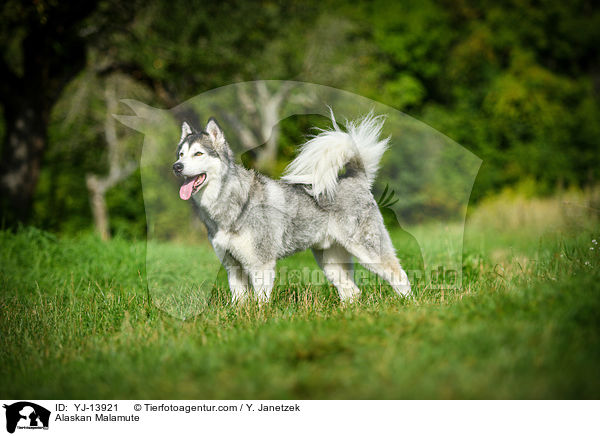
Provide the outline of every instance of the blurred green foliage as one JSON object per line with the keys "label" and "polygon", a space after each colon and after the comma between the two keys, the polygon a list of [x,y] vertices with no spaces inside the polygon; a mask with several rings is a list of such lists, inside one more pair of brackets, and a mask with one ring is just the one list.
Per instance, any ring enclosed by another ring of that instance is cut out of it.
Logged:
{"label": "blurred green foliage", "polygon": [[[113,16],[115,25],[93,29],[94,15],[88,19],[95,36],[87,40],[87,66],[63,93],[49,120],[49,141],[35,198],[33,223],[47,229],[69,233],[92,227],[85,177],[86,173],[102,174],[108,170],[103,126],[107,111],[102,93],[108,80],[118,80],[120,97],[140,99],[151,105],[169,108],[205,91],[237,81],[264,79],[288,79],[318,83],[348,90],[402,110],[434,127],[484,159],[471,199],[478,200],[507,186],[518,185],[524,180],[533,181],[536,194],[548,194],[560,186],[588,186],[597,183],[600,164],[600,55],[600,8],[591,0],[561,2],[549,0],[475,1],[390,1],[228,2],[192,1],[184,3],[158,0],[124,6],[107,0],[98,2],[96,15]],[[145,220],[139,172],[134,173],[107,193],[112,231],[133,238],[144,236]],[[307,132],[307,118],[295,117],[282,126],[279,159],[271,173],[278,174],[293,153],[293,145]],[[4,60],[17,75],[23,60],[18,47],[24,32],[1,32],[0,37]],[[139,156],[143,136],[121,126],[118,131],[127,155]],[[11,1],[0,12],[13,20],[19,18]]]}

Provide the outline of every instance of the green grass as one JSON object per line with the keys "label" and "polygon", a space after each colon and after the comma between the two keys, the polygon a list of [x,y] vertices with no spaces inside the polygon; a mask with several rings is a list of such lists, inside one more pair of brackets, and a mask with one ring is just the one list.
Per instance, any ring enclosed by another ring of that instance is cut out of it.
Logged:
{"label": "green grass", "polygon": [[[592,239],[600,239],[591,222],[544,228],[537,224],[502,230],[489,230],[480,221],[466,228],[463,288],[449,292],[420,289],[414,302],[399,301],[385,285],[369,284],[358,303],[342,306],[331,286],[278,285],[272,303],[262,307],[252,303],[236,307],[225,303],[226,291],[221,288],[199,316],[182,321],[167,314],[150,301],[146,286],[145,243],[116,239],[106,244],[92,236],[64,239],[33,229],[0,233],[0,364],[0,396],[6,398],[482,398],[598,398],[600,391],[600,257]],[[209,261],[210,250],[165,243],[152,246],[174,262]],[[444,229],[423,228],[414,230],[430,236],[426,243],[435,245]],[[289,265],[314,267],[314,261],[305,253],[287,261]]]}

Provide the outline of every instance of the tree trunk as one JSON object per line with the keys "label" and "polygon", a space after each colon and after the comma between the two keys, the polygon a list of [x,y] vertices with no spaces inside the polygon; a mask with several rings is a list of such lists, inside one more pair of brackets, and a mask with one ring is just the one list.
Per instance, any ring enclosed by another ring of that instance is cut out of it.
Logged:
{"label": "tree trunk", "polygon": [[48,110],[34,103],[25,101],[18,105],[5,105],[5,121],[6,131],[2,149],[0,188],[1,208],[0,214],[5,221],[1,224],[10,226],[16,222],[27,222],[30,215],[33,197],[39,177],[41,164],[47,140]]}
{"label": "tree trunk", "polygon": [[106,241],[110,239],[109,218],[108,209],[106,203],[106,189],[103,183],[94,175],[88,175],[86,180],[87,187],[90,193],[90,205],[91,207],[96,231],[101,236],[102,240]]}
{"label": "tree trunk", "polygon": [[0,56],[0,103],[3,107],[6,131],[2,149],[2,161],[0,165],[0,212],[2,219],[0,225],[12,227],[19,222],[27,222],[31,212],[33,197],[40,173],[41,164],[47,141],[47,133],[50,111],[68,82],[85,66],[86,54],[86,40],[81,35],[80,25],[96,8],[97,0],[81,2],[50,2],[42,7],[35,2],[24,2],[20,11],[21,19],[8,23],[8,31],[17,34],[23,33],[20,42],[22,65],[19,73]]}

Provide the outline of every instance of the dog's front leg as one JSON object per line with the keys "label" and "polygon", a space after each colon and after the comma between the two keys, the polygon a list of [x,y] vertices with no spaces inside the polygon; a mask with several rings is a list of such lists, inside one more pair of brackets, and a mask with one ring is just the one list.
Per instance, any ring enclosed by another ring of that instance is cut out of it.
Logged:
{"label": "dog's front leg", "polygon": [[261,302],[268,302],[270,298],[274,283],[275,277],[275,261],[258,267],[249,268],[249,276],[254,289],[255,297]]}
{"label": "dog's front leg", "polygon": [[249,295],[249,279],[247,274],[243,271],[242,266],[235,266],[227,267],[228,280],[230,291],[232,295],[232,302],[236,303],[245,301]]}
{"label": "dog's front leg", "polygon": [[239,262],[238,262],[228,253],[226,253],[223,258],[222,262],[227,271],[229,287],[232,295],[232,302],[235,303],[241,302],[247,299],[249,295],[249,291],[250,287],[248,274],[244,270]]}

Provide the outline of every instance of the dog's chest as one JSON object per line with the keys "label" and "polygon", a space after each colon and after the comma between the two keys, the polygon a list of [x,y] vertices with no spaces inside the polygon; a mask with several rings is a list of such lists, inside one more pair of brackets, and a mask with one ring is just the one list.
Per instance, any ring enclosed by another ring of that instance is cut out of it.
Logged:
{"label": "dog's chest", "polygon": [[229,247],[230,238],[228,233],[222,231],[218,231],[209,239],[218,257],[221,259],[223,258]]}

